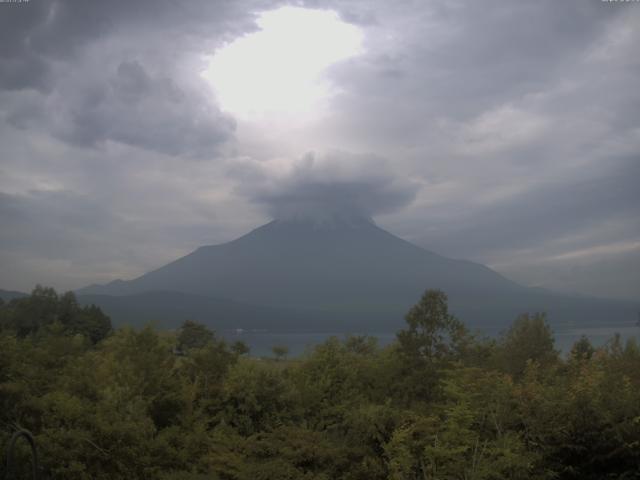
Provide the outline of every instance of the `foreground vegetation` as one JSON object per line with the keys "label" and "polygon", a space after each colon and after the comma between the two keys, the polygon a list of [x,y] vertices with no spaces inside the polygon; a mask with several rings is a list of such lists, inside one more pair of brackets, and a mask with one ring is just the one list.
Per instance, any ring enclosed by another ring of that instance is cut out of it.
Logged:
{"label": "foreground vegetation", "polygon": [[369,337],[332,338],[301,359],[262,360],[249,357],[243,344],[228,345],[203,326],[187,321],[178,333],[157,332],[153,328],[112,330],[108,319],[96,307],[79,307],[72,294],[58,296],[52,289],[37,288],[30,297],[0,305],[0,444],[3,449],[15,428],[26,428],[34,433],[46,477],[70,479],[363,479],[640,479],[640,350],[634,340],[622,345],[618,336],[597,350],[582,338],[564,359],[553,348],[553,336],[542,315],[523,315],[497,341],[474,338],[447,310],[446,295],[429,290],[407,315],[407,324],[395,343],[382,349]]}

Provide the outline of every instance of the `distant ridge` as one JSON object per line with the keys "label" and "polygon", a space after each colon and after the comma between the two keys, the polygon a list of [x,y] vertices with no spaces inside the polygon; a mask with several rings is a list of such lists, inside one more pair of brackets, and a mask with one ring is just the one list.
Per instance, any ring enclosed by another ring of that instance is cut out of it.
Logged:
{"label": "distant ridge", "polygon": [[[394,330],[401,325],[403,315],[417,300],[425,289],[439,288],[449,295],[451,311],[471,325],[506,325],[520,313],[528,311],[547,311],[551,322],[590,323],[606,318],[615,321],[634,320],[638,309],[637,303],[570,296],[521,286],[483,265],[468,261],[446,258],[410,243],[380,228],[369,218],[335,216],[327,218],[297,218],[273,221],[225,244],[201,247],[188,255],[130,281],[118,280],[102,286],[91,286],[77,291],[81,295],[123,297],[153,292],[173,292],[176,309],[187,297],[175,297],[177,293],[195,296],[190,298],[215,298],[220,302],[248,307],[245,323],[264,328],[279,328],[292,322],[276,322],[270,314],[260,315],[256,309],[279,309],[283,312],[296,311],[294,326],[306,330],[312,327],[317,331],[328,325],[337,325],[346,330]],[[189,314],[225,323],[225,315],[221,312],[217,320],[210,304],[205,315],[193,306]],[[102,297],[94,302],[102,306],[117,303]],[[138,311],[144,310],[137,298]]]}
{"label": "distant ridge", "polygon": [[0,297],[3,301],[7,302],[15,298],[22,298],[28,296],[28,294],[23,292],[7,290],[0,289]]}
{"label": "distant ridge", "polygon": [[[152,291],[137,294],[116,296],[89,294],[79,295],[79,303],[86,305],[93,304],[98,305],[110,316],[116,325],[142,326],[150,323],[163,328],[175,328],[187,319],[195,319],[210,325],[217,330],[258,329],[263,323],[267,323],[271,329],[305,331],[305,321],[313,320],[312,324],[316,325],[326,319],[317,312],[245,304],[229,300],[178,292]],[[339,325],[328,322],[324,326],[329,329],[337,329]]]}

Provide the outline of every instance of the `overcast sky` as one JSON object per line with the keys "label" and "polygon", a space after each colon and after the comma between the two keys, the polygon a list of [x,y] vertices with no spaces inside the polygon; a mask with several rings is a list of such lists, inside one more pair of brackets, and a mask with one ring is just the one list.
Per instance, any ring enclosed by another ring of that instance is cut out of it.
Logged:
{"label": "overcast sky", "polygon": [[443,255],[482,262],[520,283],[601,296],[640,299],[640,2],[604,2],[600,0],[460,1],[402,1],[374,0],[286,2],[230,0],[53,1],[31,0],[25,3],[0,3],[0,288],[29,290],[38,282],[64,290],[141,274],[204,245],[227,242],[273,218],[299,208],[357,209],[391,232]]}

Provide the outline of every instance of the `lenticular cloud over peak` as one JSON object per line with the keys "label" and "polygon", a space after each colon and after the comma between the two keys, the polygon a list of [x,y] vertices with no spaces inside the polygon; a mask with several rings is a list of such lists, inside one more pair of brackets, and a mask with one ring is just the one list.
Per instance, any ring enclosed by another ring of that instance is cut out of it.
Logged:
{"label": "lenticular cloud over peak", "polygon": [[335,151],[322,156],[310,152],[283,173],[270,174],[266,173],[262,176],[262,182],[249,195],[254,202],[263,205],[273,219],[282,220],[308,219],[322,222],[334,219],[369,220],[376,215],[395,211],[410,204],[414,199],[418,190],[417,184],[405,178],[396,177],[392,172],[388,161],[374,155],[358,155]]}

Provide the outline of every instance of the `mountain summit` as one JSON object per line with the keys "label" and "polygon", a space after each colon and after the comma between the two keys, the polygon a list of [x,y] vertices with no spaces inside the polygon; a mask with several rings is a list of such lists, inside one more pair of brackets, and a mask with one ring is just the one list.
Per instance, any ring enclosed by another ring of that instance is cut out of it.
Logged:
{"label": "mountain summit", "polygon": [[[259,306],[296,313],[294,323],[305,330],[325,327],[381,331],[400,325],[403,315],[425,290],[435,288],[443,290],[448,294],[452,311],[468,323],[480,325],[508,324],[519,313],[527,311],[547,311],[558,321],[588,320],[606,312],[617,318],[635,314],[630,306],[621,309],[618,303],[593,299],[575,298],[524,287],[507,279],[486,266],[468,261],[447,258],[412,244],[380,228],[368,217],[333,215],[326,217],[296,217],[270,222],[233,241],[219,245],[201,247],[186,256],[130,281],[116,281],[103,286],[92,286],[78,291],[82,295],[121,296],[147,295],[151,292],[170,292],[193,296],[221,299],[243,305]],[[256,328],[273,328],[265,319],[253,318],[244,323]],[[324,325],[309,325],[310,317]],[[183,311],[200,318],[185,305]]]}
{"label": "mountain summit", "polygon": [[200,247],[189,255],[131,281],[117,281],[104,286],[84,289],[81,293],[123,295],[155,291],[172,291],[202,295],[211,295],[256,304],[327,309],[332,310],[361,305],[378,308],[396,305],[405,307],[418,298],[425,288],[440,288],[452,294],[464,291],[516,291],[522,288],[486,267],[472,262],[448,259],[409,243],[376,226],[371,219],[333,216],[328,218],[305,217],[272,221],[233,241],[220,245]]}

